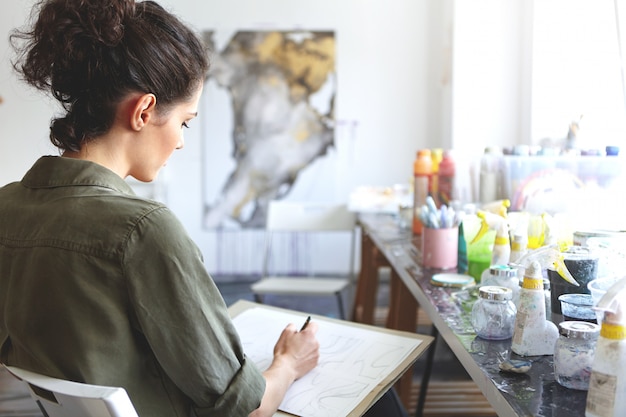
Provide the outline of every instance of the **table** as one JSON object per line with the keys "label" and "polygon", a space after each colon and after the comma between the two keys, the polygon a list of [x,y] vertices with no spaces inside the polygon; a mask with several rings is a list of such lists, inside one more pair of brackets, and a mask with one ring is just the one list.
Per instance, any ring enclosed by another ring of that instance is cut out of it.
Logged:
{"label": "table", "polygon": [[[532,360],[532,369],[526,374],[515,374],[500,372],[499,365],[504,358],[520,359],[510,350],[511,340],[489,341],[476,336],[469,320],[470,315],[452,296],[458,290],[433,286],[429,283],[433,272],[425,271],[419,266],[420,260],[419,244],[410,231],[399,227],[394,215],[360,214],[359,219],[362,228],[361,257],[361,268],[352,315],[354,321],[372,324],[376,296],[376,288],[378,284],[377,268],[389,265],[391,269],[390,313],[386,323],[388,327],[403,330],[415,329],[417,305],[428,314],[436,331],[447,344],[487,399],[499,416],[524,416],[569,417],[584,416],[587,391],[568,390],[557,383],[554,376],[552,356],[527,357],[523,359]],[[407,378],[402,378],[397,388],[406,405]],[[552,321],[558,321],[559,317],[554,317]]]}

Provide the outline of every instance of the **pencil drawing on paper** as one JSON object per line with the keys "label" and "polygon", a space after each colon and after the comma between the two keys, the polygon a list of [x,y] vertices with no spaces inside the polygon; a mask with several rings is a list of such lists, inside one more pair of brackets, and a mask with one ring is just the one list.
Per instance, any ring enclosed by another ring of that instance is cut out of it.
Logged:
{"label": "pencil drawing on paper", "polygon": [[[357,327],[341,325],[324,321],[317,334],[320,344],[320,360],[317,367],[292,385],[280,407],[281,410],[302,416],[315,417],[328,417],[348,414],[388,375],[399,365],[420,342],[419,340],[377,332],[367,331]],[[259,308],[253,308],[242,313],[233,320],[241,338],[246,355],[262,369],[266,369],[271,363],[273,346],[280,333],[289,322],[297,323],[305,320],[300,315]]]}

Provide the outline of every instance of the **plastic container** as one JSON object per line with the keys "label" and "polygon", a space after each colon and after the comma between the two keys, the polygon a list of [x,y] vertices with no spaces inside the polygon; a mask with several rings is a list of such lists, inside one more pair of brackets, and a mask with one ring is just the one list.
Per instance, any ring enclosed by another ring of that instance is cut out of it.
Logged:
{"label": "plastic container", "polygon": [[616,186],[623,174],[624,161],[622,157],[560,155],[556,156],[531,156],[507,155],[502,157],[504,195],[511,199],[513,212],[526,210],[541,212],[557,212],[556,208],[568,207],[568,203],[576,202],[579,198],[583,198],[587,190],[583,185],[587,184],[597,186],[602,190]]}
{"label": "plastic container", "polygon": [[432,228],[424,227],[422,231],[422,266],[427,269],[442,270],[457,269],[458,253],[458,233],[459,229],[457,227],[449,228]]}
{"label": "plastic container", "polygon": [[596,312],[592,309],[593,305],[593,300],[591,294],[564,294],[558,297],[561,304],[561,310],[565,321],[580,321],[592,323],[597,323]]}
{"label": "plastic container", "polygon": [[[588,283],[587,287],[589,290],[592,297],[594,307],[600,300],[610,287],[620,280],[626,277],[606,277],[595,279]],[[600,319],[598,322],[602,321]]]}
{"label": "plastic container", "polygon": [[554,367],[555,377],[558,383],[567,388],[581,390],[588,390],[596,343],[599,335],[600,327],[596,324],[586,322],[572,321],[566,321],[559,324],[559,331],[560,335],[556,343],[554,354]]}
{"label": "plastic container", "polygon": [[[611,232],[612,234],[608,236],[588,236],[584,241],[586,246],[599,257],[598,272],[598,277],[618,276],[622,276],[626,270],[626,233],[622,231],[620,232]],[[574,233],[574,238],[577,236]]]}
{"label": "plastic container", "polygon": [[571,252],[567,252],[563,253],[565,265],[573,277],[580,285],[576,286],[567,282],[554,270],[548,268],[548,276],[550,280],[551,290],[551,309],[554,314],[562,314],[559,296],[572,293],[587,294],[591,293],[586,285],[597,277],[599,259],[597,255],[593,253],[586,248],[574,247]]}
{"label": "plastic container", "polygon": [[472,307],[471,319],[472,325],[477,335],[483,339],[494,340],[502,340],[510,338],[513,336],[516,312],[516,308],[512,300],[512,292],[509,288],[497,286],[482,286],[479,290],[479,297]]}

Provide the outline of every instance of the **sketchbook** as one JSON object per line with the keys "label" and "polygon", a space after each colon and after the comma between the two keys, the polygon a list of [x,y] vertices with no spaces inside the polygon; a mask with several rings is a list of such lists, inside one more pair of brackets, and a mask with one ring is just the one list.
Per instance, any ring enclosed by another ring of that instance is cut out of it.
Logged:
{"label": "sketchbook", "polygon": [[[297,416],[310,417],[360,416],[364,414],[419,357],[432,341],[432,337],[371,326],[317,316],[313,316],[319,327],[317,335],[320,345],[320,359],[317,367],[292,385],[278,410]],[[280,334],[289,322],[301,327],[308,315],[304,313],[239,300],[228,309],[242,342],[246,356],[263,371],[271,365],[273,348]]]}

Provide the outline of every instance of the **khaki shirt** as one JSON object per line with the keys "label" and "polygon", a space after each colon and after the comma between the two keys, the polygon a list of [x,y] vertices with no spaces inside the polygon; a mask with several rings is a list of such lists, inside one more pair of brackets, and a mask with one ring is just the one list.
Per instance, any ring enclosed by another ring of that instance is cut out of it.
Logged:
{"label": "khaki shirt", "polygon": [[124,387],[141,417],[189,416],[193,409],[198,416],[243,416],[259,406],[265,387],[265,380],[253,363],[246,358],[222,297],[203,265],[201,254],[173,213],[162,204],[137,197],[126,182],[110,170],[92,162],[60,157],[41,157],[20,182],[0,187],[0,361],[55,377],[94,384]]}

